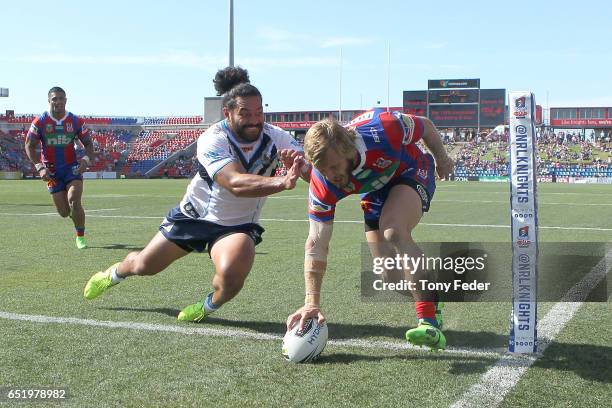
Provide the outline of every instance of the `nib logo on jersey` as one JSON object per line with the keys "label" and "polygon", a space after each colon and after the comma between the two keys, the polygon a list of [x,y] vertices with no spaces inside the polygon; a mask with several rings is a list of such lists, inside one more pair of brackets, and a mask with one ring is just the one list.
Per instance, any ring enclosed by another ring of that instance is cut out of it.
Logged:
{"label": "nib logo on jersey", "polygon": [[529,226],[525,226],[520,228],[519,229],[517,244],[520,248],[525,248],[530,246],[531,242],[529,239]]}
{"label": "nib logo on jersey", "polygon": [[523,118],[527,116],[526,99],[527,98],[523,96],[523,97],[518,98],[515,100],[513,114],[516,118]]}

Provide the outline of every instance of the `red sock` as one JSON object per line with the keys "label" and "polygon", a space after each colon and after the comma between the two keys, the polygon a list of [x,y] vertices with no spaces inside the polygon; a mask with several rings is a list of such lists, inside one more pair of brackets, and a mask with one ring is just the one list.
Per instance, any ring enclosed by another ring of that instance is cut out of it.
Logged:
{"label": "red sock", "polygon": [[415,304],[416,313],[418,319],[435,319],[435,302],[416,301]]}

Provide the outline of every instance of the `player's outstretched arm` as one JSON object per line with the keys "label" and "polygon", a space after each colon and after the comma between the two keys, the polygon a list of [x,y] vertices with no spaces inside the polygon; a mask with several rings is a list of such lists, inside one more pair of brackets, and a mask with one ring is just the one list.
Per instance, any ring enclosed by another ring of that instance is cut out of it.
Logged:
{"label": "player's outstretched arm", "polygon": [[333,222],[320,222],[310,219],[310,225],[309,234],[305,246],[304,276],[305,278],[305,299],[304,306],[288,317],[287,322],[287,330],[291,329],[298,321],[301,328],[309,318],[316,318],[320,324],[324,322],[325,318],[320,309],[320,296],[323,278],[327,268],[327,258],[329,246],[333,230]]}
{"label": "player's outstretched arm", "polygon": [[228,190],[237,197],[263,197],[286,190],[292,190],[295,186],[300,173],[299,168],[302,163],[300,160],[296,160],[285,176],[269,177],[246,173],[242,166],[236,162],[229,163],[216,173],[215,180],[220,185]]}
{"label": "player's outstretched arm", "polygon": [[441,179],[448,179],[453,172],[454,166],[454,161],[449,156],[444,146],[439,132],[433,123],[428,118],[420,117],[424,124],[425,129],[422,138],[423,141],[434,157],[436,162],[436,171]]}

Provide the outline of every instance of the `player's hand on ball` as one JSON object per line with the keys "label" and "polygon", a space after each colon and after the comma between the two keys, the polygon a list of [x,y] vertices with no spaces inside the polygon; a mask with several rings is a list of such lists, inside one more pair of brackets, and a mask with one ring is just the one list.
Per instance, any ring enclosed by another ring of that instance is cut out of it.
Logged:
{"label": "player's hand on ball", "polygon": [[287,330],[290,330],[298,322],[300,326],[300,329],[303,328],[306,321],[311,318],[317,319],[318,323],[320,324],[324,323],[326,319],[319,308],[315,306],[309,305],[305,305],[288,317],[286,324],[287,324]]}

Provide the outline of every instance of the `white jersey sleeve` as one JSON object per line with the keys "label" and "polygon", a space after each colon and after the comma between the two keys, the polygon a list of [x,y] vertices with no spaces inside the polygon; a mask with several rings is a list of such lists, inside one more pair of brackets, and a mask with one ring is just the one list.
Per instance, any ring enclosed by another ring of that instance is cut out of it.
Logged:
{"label": "white jersey sleeve", "polygon": [[229,163],[236,159],[232,151],[226,135],[220,126],[213,126],[199,137],[197,144],[197,158],[199,162],[205,169],[209,176],[213,178],[219,170]]}

